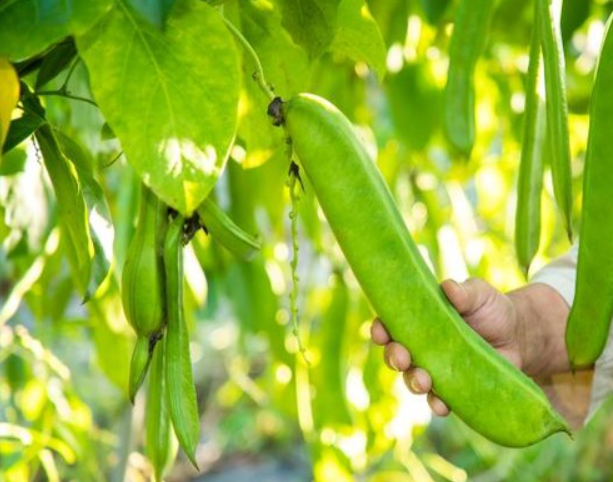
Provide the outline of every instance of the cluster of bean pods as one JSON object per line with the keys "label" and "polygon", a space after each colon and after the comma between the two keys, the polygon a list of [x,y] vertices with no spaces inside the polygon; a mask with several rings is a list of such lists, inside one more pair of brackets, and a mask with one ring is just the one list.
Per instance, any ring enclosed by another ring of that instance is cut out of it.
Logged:
{"label": "cluster of bean pods", "polygon": [[196,217],[187,220],[180,214],[171,214],[167,206],[148,188],[142,185],[139,214],[136,230],[131,242],[122,275],[122,300],[126,317],[137,336],[131,363],[128,392],[132,403],[145,378],[149,375],[146,415],[146,452],[153,466],[156,478],[159,481],[174,459],[179,445],[193,464],[197,466],[195,454],[199,435],[199,415],[189,350],[189,335],[183,309],[183,246],[198,228],[202,227],[233,254],[242,259],[249,259],[260,247],[259,241],[239,228],[209,198],[198,208]]}

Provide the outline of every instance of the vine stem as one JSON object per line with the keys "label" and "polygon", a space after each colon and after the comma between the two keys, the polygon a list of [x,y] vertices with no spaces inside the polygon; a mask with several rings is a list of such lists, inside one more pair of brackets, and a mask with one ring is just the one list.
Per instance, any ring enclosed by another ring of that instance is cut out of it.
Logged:
{"label": "vine stem", "polygon": [[36,95],[41,96],[58,96],[63,97],[74,100],[85,102],[96,107],[98,105],[92,100],[84,97],[73,95],[64,90],[57,90],[55,91],[41,91],[35,92]]}
{"label": "vine stem", "polygon": [[[300,198],[298,191],[299,187],[303,189],[302,182],[299,176],[299,170],[298,165],[291,160],[287,185],[289,189],[292,209],[289,215],[291,222],[292,250],[291,270],[292,280],[292,288],[290,294],[290,306],[292,321],[292,332],[297,342],[300,354],[307,365],[311,366],[306,354],[306,349],[302,343],[300,336],[298,318],[297,297],[299,282],[299,278],[297,273],[299,248],[297,223],[298,217],[298,206]],[[291,143],[288,143],[289,152],[291,157]]]}
{"label": "vine stem", "polygon": [[238,29],[226,18],[222,16],[222,17],[227,27],[239,42],[252,59],[255,65],[256,69],[252,76],[253,79],[271,102],[275,97],[273,90],[266,80],[261,62],[257,54],[251,45]]}
{"label": "vine stem", "polygon": [[78,57],[72,64],[64,81],[61,87],[56,90],[38,91],[33,94],[40,96],[58,96],[63,97],[74,100],[85,102],[96,107],[98,107],[96,103],[91,99],[71,94],[68,90],[68,84],[80,60]]}

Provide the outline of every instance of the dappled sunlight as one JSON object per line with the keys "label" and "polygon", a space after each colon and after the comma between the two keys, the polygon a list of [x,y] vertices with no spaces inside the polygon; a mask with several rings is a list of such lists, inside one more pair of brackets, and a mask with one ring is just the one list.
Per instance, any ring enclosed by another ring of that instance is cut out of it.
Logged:
{"label": "dappled sunlight", "polygon": [[348,401],[359,410],[366,410],[370,403],[370,398],[364,384],[361,370],[356,367],[350,367],[346,380],[346,385],[345,387]]}
{"label": "dappled sunlight", "polygon": [[398,408],[393,418],[388,423],[385,428],[386,433],[390,438],[399,439],[403,439],[407,438],[412,439],[414,431],[416,427],[424,427],[428,425],[432,416],[425,395],[415,395],[409,391],[403,381],[401,376],[397,376],[393,386],[394,395],[399,399]]}
{"label": "dappled sunlight", "polygon": [[217,176],[220,170],[219,163],[221,160],[218,156],[215,147],[211,145],[200,147],[189,139],[181,139],[172,138],[162,141],[158,149],[160,153],[166,161],[167,169],[166,174],[176,178],[186,176],[188,179],[195,176],[197,172],[207,176]]}
{"label": "dappled sunlight", "polygon": [[461,281],[469,278],[468,270],[466,265],[462,247],[455,231],[450,225],[444,225],[437,231],[437,240],[440,245],[446,247],[441,253],[441,272],[442,278],[449,278]]}
{"label": "dappled sunlight", "polygon": [[336,434],[335,444],[351,459],[353,467],[357,470],[360,470],[364,468],[366,463],[366,448],[368,439],[365,432],[354,428],[353,433],[348,435]]}
{"label": "dappled sunlight", "polygon": [[404,63],[403,52],[403,46],[398,43],[394,43],[389,49],[387,55],[387,67],[388,73],[393,74],[399,72],[402,68]]}
{"label": "dappled sunlight", "polygon": [[275,378],[278,383],[282,385],[287,385],[292,379],[292,372],[290,368],[286,365],[282,364],[278,364],[275,370]]}

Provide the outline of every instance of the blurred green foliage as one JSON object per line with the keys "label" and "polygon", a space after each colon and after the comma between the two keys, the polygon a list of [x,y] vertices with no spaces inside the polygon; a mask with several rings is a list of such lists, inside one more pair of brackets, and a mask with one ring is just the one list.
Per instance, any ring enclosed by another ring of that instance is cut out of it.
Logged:
{"label": "blurred green foliage", "polygon": [[[192,358],[201,414],[201,439],[198,455],[203,471],[219,468],[239,453],[257,461],[307,452],[315,481],[595,481],[611,479],[612,407],[608,407],[571,441],[559,435],[526,450],[509,450],[492,445],[454,418],[433,421],[424,399],[407,393],[400,378],[383,364],[380,350],[371,346],[369,330],[373,314],[346,264],[307,184],[299,206],[299,332],[310,366],[304,362],[292,331],[289,301],[291,249],[287,165],[282,134],[271,127],[266,116],[267,101],[251,79],[251,59],[244,57],[237,132],[231,157],[212,194],[238,225],[263,239],[263,250],[249,263],[237,259],[200,231],[186,250],[186,315],[192,331]],[[210,2],[240,29],[260,57],[268,79],[282,97],[309,90],[330,99],[357,125],[396,198],[408,226],[439,279],[481,276],[505,291],[526,283],[515,258],[512,238],[532,9],[529,0],[498,0],[486,48],[475,70],[477,134],[471,160],[457,162],[442,132],[442,104],[452,23],[457,2],[442,0],[351,1],[329,2],[355,15],[326,17],[312,28],[293,19],[289,2],[264,0]],[[83,305],[77,291],[78,282],[67,260],[69,245],[58,228],[58,208],[36,144],[27,136],[39,126],[25,113],[13,122],[16,148],[3,155],[0,178],[0,481],[147,480],[153,474],[143,454],[144,394],[130,407],[127,396],[128,365],[134,337],[123,316],[118,282],[135,220],[139,179],[122,154],[120,143],[96,106],[60,95],[40,95],[49,122],[83,147],[90,154],[94,177],[104,192],[115,234],[112,270],[96,296]],[[582,168],[587,136],[590,91],[604,25],[613,4],[604,0],[564,0],[562,19],[567,71],[575,224],[579,223]],[[18,63],[23,80],[32,89],[58,92],[69,81],[70,95],[91,98],[87,69],[70,42],[62,44],[62,65],[39,66],[60,47]],[[553,202],[551,179],[547,171],[542,206],[542,244],[531,269],[536,270],[569,247]],[[162,22],[172,1],[131,1],[131,6],[155,23]],[[196,474],[180,454],[167,480],[185,480]],[[309,0],[304,4],[326,16],[318,0]]]}

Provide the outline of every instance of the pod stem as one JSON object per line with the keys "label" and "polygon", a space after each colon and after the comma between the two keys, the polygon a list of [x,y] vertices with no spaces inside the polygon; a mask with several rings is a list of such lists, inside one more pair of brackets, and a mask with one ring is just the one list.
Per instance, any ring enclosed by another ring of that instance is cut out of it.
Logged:
{"label": "pod stem", "polygon": [[[297,273],[299,248],[297,222],[298,216],[298,207],[300,198],[299,189],[305,190],[299,172],[299,167],[292,159],[291,161],[286,184],[289,190],[292,208],[289,215],[291,222],[292,250],[291,270],[292,278],[292,288],[290,294],[290,306],[292,322],[292,332],[297,342],[299,351],[305,363],[310,367],[310,363],[306,355],[306,349],[301,340],[299,330],[297,300],[297,296],[299,281],[299,277]],[[292,150],[291,143],[288,143],[288,148],[290,159],[291,159]]]}
{"label": "pod stem", "polygon": [[271,102],[275,97],[273,89],[270,84],[266,81],[263,68],[260,59],[252,46],[239,30],[226,18],[222,16],[222,17],[227,27],[251,58],[255,65],[256,70],[252,73],[252,78]]}

